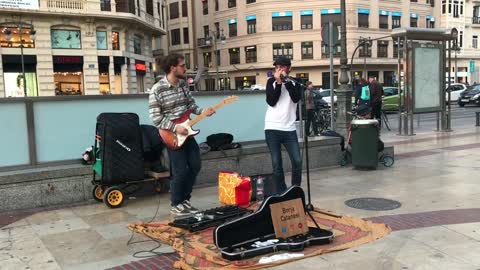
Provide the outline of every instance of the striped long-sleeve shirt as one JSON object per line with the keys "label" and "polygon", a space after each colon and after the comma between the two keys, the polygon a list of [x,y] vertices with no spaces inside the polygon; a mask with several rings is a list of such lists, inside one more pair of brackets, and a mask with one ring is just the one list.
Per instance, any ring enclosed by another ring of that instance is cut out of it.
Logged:
{"label": "striped long-sleeve shirt", "polygon": [[174,131],[175,125],[172,121],[179,118],[188,110],[197,115],[202,113],[202,109],[197,106],[191,94],[185,81],[180,79],[177,86],[175,86],[170,84],[166,78],[163,78],[154,85],[149,96],[149,114],[154,124],[158,128]]}

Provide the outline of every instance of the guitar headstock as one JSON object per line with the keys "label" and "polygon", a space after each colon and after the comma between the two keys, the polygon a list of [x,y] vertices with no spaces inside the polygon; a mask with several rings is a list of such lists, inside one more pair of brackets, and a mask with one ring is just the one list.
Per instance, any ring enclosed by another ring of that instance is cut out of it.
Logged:
{"label": "guitar headstock", "polygon": [[228,104],[233,103],[233,102],[238,100],[240,98],[237,96],[230,96],[226,98],[223,101],[224,104]]}

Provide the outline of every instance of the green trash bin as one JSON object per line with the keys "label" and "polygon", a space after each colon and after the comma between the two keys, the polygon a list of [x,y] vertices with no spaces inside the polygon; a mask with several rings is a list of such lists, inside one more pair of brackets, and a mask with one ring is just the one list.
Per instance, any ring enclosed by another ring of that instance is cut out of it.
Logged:
{"label": "green trash bin", "polygon": [[377,120],[367,120],[360,119],[351,121],[351,132],[352,164],[355,168],[376,169],[378,164],[378,151],[379,125]]}

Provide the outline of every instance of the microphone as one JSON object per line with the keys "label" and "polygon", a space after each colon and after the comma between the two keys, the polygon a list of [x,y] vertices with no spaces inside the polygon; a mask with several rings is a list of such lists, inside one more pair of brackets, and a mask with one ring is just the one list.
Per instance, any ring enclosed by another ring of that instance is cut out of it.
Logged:
{"label": "microphone", "polygon": [[283,82],[295,81],[296,80],[292,77],[287,75],[288,76],[286,76],[282,74],[280,74],[280,78],[282,81]]}

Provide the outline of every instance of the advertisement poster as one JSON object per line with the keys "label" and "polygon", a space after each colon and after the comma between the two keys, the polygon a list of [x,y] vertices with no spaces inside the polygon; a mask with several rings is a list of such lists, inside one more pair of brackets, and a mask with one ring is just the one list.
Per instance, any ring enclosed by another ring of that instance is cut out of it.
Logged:
{"label": "advertisement poster", "polygon": [[[23,82],[24,82],[22,73],[9,72],[11,73],[4,73],[5,95],[7,97],[24,97],[24,89]],[[37,73],[31,72],[29,73],[25,73],[25,79],[27,87],[26,92],[27,90],[27,96],[37,96],[38,94],[36,74]]]}
{"label": "advertisement poster", "polygon": [[0,9],[33,9],[38,10],[39,8],[39,0],[0,0]]}

